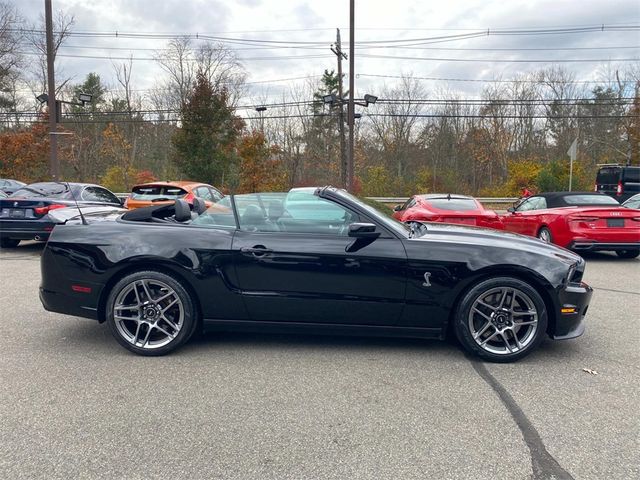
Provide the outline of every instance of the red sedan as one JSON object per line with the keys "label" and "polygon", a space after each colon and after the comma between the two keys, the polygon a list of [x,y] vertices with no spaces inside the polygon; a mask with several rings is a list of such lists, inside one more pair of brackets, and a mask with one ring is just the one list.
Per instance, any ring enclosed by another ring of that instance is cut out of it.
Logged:
{"label": "red sedan", "polygon": [[410,198],[402,205],[397,205],[394,209],[393,217],[404,222],[413,220],[468,225],[499,229],[504,229],[500,217],[493,211],[487,210],[474,198],[469,196],[446,194],[427,194],[423,195],[415,195]]}
{"label": "red sedan", "polygon": [[502,217],[504,228],[509,231],[537,237],[545,241],[576,251],[615,251],[621,258],[636,258],[640,253],[640,213],[635,210],[624,208],[614,199],[604,194],[592,192],[554,192],[535,195],[521,202],[517,207],[509,209],[507,215]]}

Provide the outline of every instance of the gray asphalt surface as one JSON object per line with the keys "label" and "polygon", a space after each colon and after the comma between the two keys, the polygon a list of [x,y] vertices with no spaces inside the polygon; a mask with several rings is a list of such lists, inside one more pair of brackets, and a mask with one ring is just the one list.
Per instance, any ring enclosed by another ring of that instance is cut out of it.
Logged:
{"label": "gray asphalt surface", "polygon": [[[367,478],[526,479],[640,479],[640,406],[638,380],[640,371],[640,260],[621,260],[607,254],[589,256],[585,280],[596,289],[588,317],[588,329],[581,339],[562,342],[545,341],[538,351],[515,365],[486,364],[469,359],[452,343],[361,338],[231,334],[205,336],[189,343],[174,355],[158,358],[141,358],[127,352],[111,338],[106,327],[91,321],[44,312],[37,297],[40,245],[30,244],[0,252],[0,444],[0,477],[8,479],[126,478],[351,479]],[[583,367],[598,371],[597,376],[583,371]]]}

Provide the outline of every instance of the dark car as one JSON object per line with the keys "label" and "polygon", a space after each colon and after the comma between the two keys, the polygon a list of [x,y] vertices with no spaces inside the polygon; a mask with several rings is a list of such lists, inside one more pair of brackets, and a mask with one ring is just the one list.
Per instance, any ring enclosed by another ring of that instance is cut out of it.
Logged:
{"label": "dark car", "polygon": [[[529,354],[546,335],[558,340],[581,336],[592,289],[581,281],[585,266],[584,259],[569,251],[528,237],[486,229],[445,224],[401,223],[388,217],[344,191],[324,186],[302,198],[302,192],[294,192],[295,201],[287,201],[288,194],[253,194],[228,196],[199,215],[182,200],[169,205],[133,210],[113,221],[56,226],[41,256],[42,281],[39,295],[46,310],[105,321],[119,344],[141,355],[163,355],[185,343],[196,330],[222,330],[300,332],[434,338],[443,339],[451,328],[468,351],[491,361],[510,362]],[[296,216],[287,211],[286,204],[296,206]]]}
{"label": "dark car", "polygon": [[98,185],[90,184],[59,182],[42,182],[24,186],[8,197],[0,200],[0,247],[5,248],[17,247],[20,241],[30,239],[46,241],[55,224],[47,214],[53,210],[77,205],[81,206],[103,205],[121,207],[120,200],[111,192],[105,188]]}
{"label": "dark car", "polygon": [[0,190],[8,195],[10,195],[22,187],[26,185],[26,183],[11,179],[0,179]]}
{"label": "dark car", "polygon": [[609,165],[603,165],[599,168],[596,179],[595,187],[595,191],[603,193],[613,197],[621,203],[636,194],[640,193],[640,166],[625,166],[617,164],[611,164]]}

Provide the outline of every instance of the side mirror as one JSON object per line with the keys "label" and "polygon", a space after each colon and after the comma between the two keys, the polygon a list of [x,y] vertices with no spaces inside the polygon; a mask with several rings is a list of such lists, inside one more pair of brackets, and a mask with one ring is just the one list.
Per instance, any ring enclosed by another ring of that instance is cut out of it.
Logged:
{"label": "side mirror", "polygon": [[511,213],[515,213],[515,208],[513,207],[509,207],[507,210],[507,212]]}
{"label": "side mirror", "polygon": [[368,239],[374,239],[380,236],[380,232],[376,232],[376,225],[368,223],[353,223],[349,225],[348,232],[348,236],[350,237]]}
{"label": "side mirror", "polygon": [[393,207],[393,211],[398,212],[396,211],[401,211],[403,206],[404,205],[398,204],[400,205],[397,205]]}

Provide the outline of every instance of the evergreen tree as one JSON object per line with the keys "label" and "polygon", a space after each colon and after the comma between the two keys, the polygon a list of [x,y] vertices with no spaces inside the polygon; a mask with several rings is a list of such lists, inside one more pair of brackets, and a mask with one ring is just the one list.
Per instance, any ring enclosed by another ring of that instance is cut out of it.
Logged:
{"label": "evergreen tree", "polygon": [[216,89],[204,74],[198,72],[195,85],[186,103],[181,109],[181,126],[171,139],[176,150],[174,162],[184,175],[190,179],[214,184],[220,186],[225,184],[235,187],[237,180],[238,159],[236,149],[236,142],[245,123],[234,112],[229,100],[229,95],[226,89],[222,87]]}

